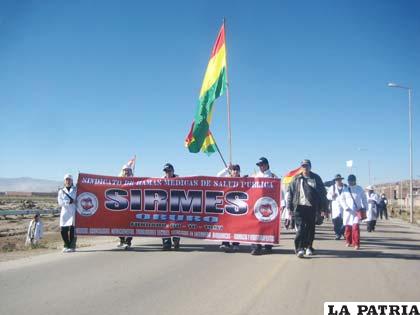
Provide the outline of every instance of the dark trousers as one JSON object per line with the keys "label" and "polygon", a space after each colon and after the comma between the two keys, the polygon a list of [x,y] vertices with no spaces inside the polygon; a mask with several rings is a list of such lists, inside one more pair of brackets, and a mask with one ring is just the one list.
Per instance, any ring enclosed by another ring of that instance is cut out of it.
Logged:
{"label": "dark trousers", "polygon": [[67,248],[72,248],[74,240],[75,235],[74,230],[74,226],[62,226],[61,229],[61,235],[64,243],[64,247]]}
{"label": "dark trousers", "polygon": [[[222,242],[222,245],[230,246],[230,242]],[[232,242],[232,246],[238,245],[241,243],[237,242]]]}
{"label": "dark trousers", "polygon": [[303,249],[312,247],[313,242],[315,237],[315,224],[316,212],[314,208],[309,206],[302,206],[298,205],[295,214],[295,222],[297,229],[295,240],[295,247],[296,251],[303,250]]}
{"label": "dark trousers", "polygon": [[131,246],[131,244],[133,237],[119,237],[121,244],[126,244]]}
{"label": "dark trousers", "polygon": [[376,220],[371,220],[373,221],[368,221],[367,224],[367,231],[370,232],[374,231],[375,229],[376,224]]}
{"label": "dark trousers", "polygon": [[342,236],[344,233],[344,229],[345,227],[343,225],[343,220],[341,216],[341,214],[339,217],[332,219],[333,224],[334,228],[335,235],[338,236]]}
{"label": "dark trousers", "polygon": [[385,216],[385,219],[388,219],[387,207],[378,207],[379,215],[377,215],[381,218],[379,219],[383,219],[383,216]]}
{"label": "dark trousers", "polygon": [[[170,237],[168,238],[162,238],[162,241],[164,246],[168,246],[168,247],[172,246],[172,241]],[[178,237],[174,237],[172,238],[174,243],[178,242],[178,243],[180,242],[180,238]]]}

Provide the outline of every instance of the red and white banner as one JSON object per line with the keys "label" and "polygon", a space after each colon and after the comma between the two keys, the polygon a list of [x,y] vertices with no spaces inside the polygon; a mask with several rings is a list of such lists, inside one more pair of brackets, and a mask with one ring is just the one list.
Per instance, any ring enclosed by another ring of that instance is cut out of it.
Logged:
{"label": "red and white banner", "polygon": [[191,177],[161,178],[113,177],[80,173],[78,179],[77,193],[76,233],[80,235],[100,235],[166,237],[173,236],[222,241],[235,241],[243,243],[279,244],[280,203],[280,179],[246,177],[238,178],[210,177],[203,176]]}

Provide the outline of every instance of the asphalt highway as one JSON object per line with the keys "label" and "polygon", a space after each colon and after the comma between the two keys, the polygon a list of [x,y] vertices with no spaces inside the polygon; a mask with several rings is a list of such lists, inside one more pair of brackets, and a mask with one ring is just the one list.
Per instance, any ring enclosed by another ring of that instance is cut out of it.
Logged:
{"label": "asphalt highway", "polygon": [[317,228],[316,255],[301,259],[296,257],[293,250],[293,231],[282,231],[280,244],[273,249],[273,253],[260,256],[251,256],[249,245],[243,245],[237,253],[225,253],[220,250],[217,243],[182,238],[180,251],[162,251],[160,239],[134,238],[132,250],[126,251],[116,248],[117,241],[81,249],[74,253],[54,253],[0,263],[0,314],[157,314],[161,315],[268,314],[322,314],[324,301],[420,301],[420,229],[395,220],[379,221],[375,232],[367,234],[365,225],[361,226],[361,250],[344,247],[344,241],[333,240],[332,225],[328,222]]}

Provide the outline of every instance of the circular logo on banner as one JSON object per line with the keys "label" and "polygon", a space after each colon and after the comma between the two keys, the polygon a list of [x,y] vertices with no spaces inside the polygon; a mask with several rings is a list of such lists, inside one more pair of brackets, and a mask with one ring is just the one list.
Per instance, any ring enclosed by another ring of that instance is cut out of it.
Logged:
{"label": "circular logo on banner", "polygon": [[259,221],[262,222],[270,222],[272,221],[278,216],[279,210],[278,206],[275,200],[269,197],[263,197],[259,199],[258,199],[254,206],[254,214]]}
{"label": "circular logo on banner", "polygon": [[97,198],[94,194],[87,192],[80,194],[77,199],[77,211],[80,215],[85,216],[91,216],[97,211],[98,207],[98,200]]}

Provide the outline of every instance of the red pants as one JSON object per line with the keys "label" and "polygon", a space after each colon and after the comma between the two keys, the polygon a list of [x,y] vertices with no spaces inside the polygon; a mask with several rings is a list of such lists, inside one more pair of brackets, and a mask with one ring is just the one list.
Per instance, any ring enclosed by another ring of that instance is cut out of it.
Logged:
{"label": "red pants", "polygon": [[359,224],[353,224],[352,226],[346,225],[345,228],[345,239],[347,243],[353,246],[360,246],[360,233]]}

